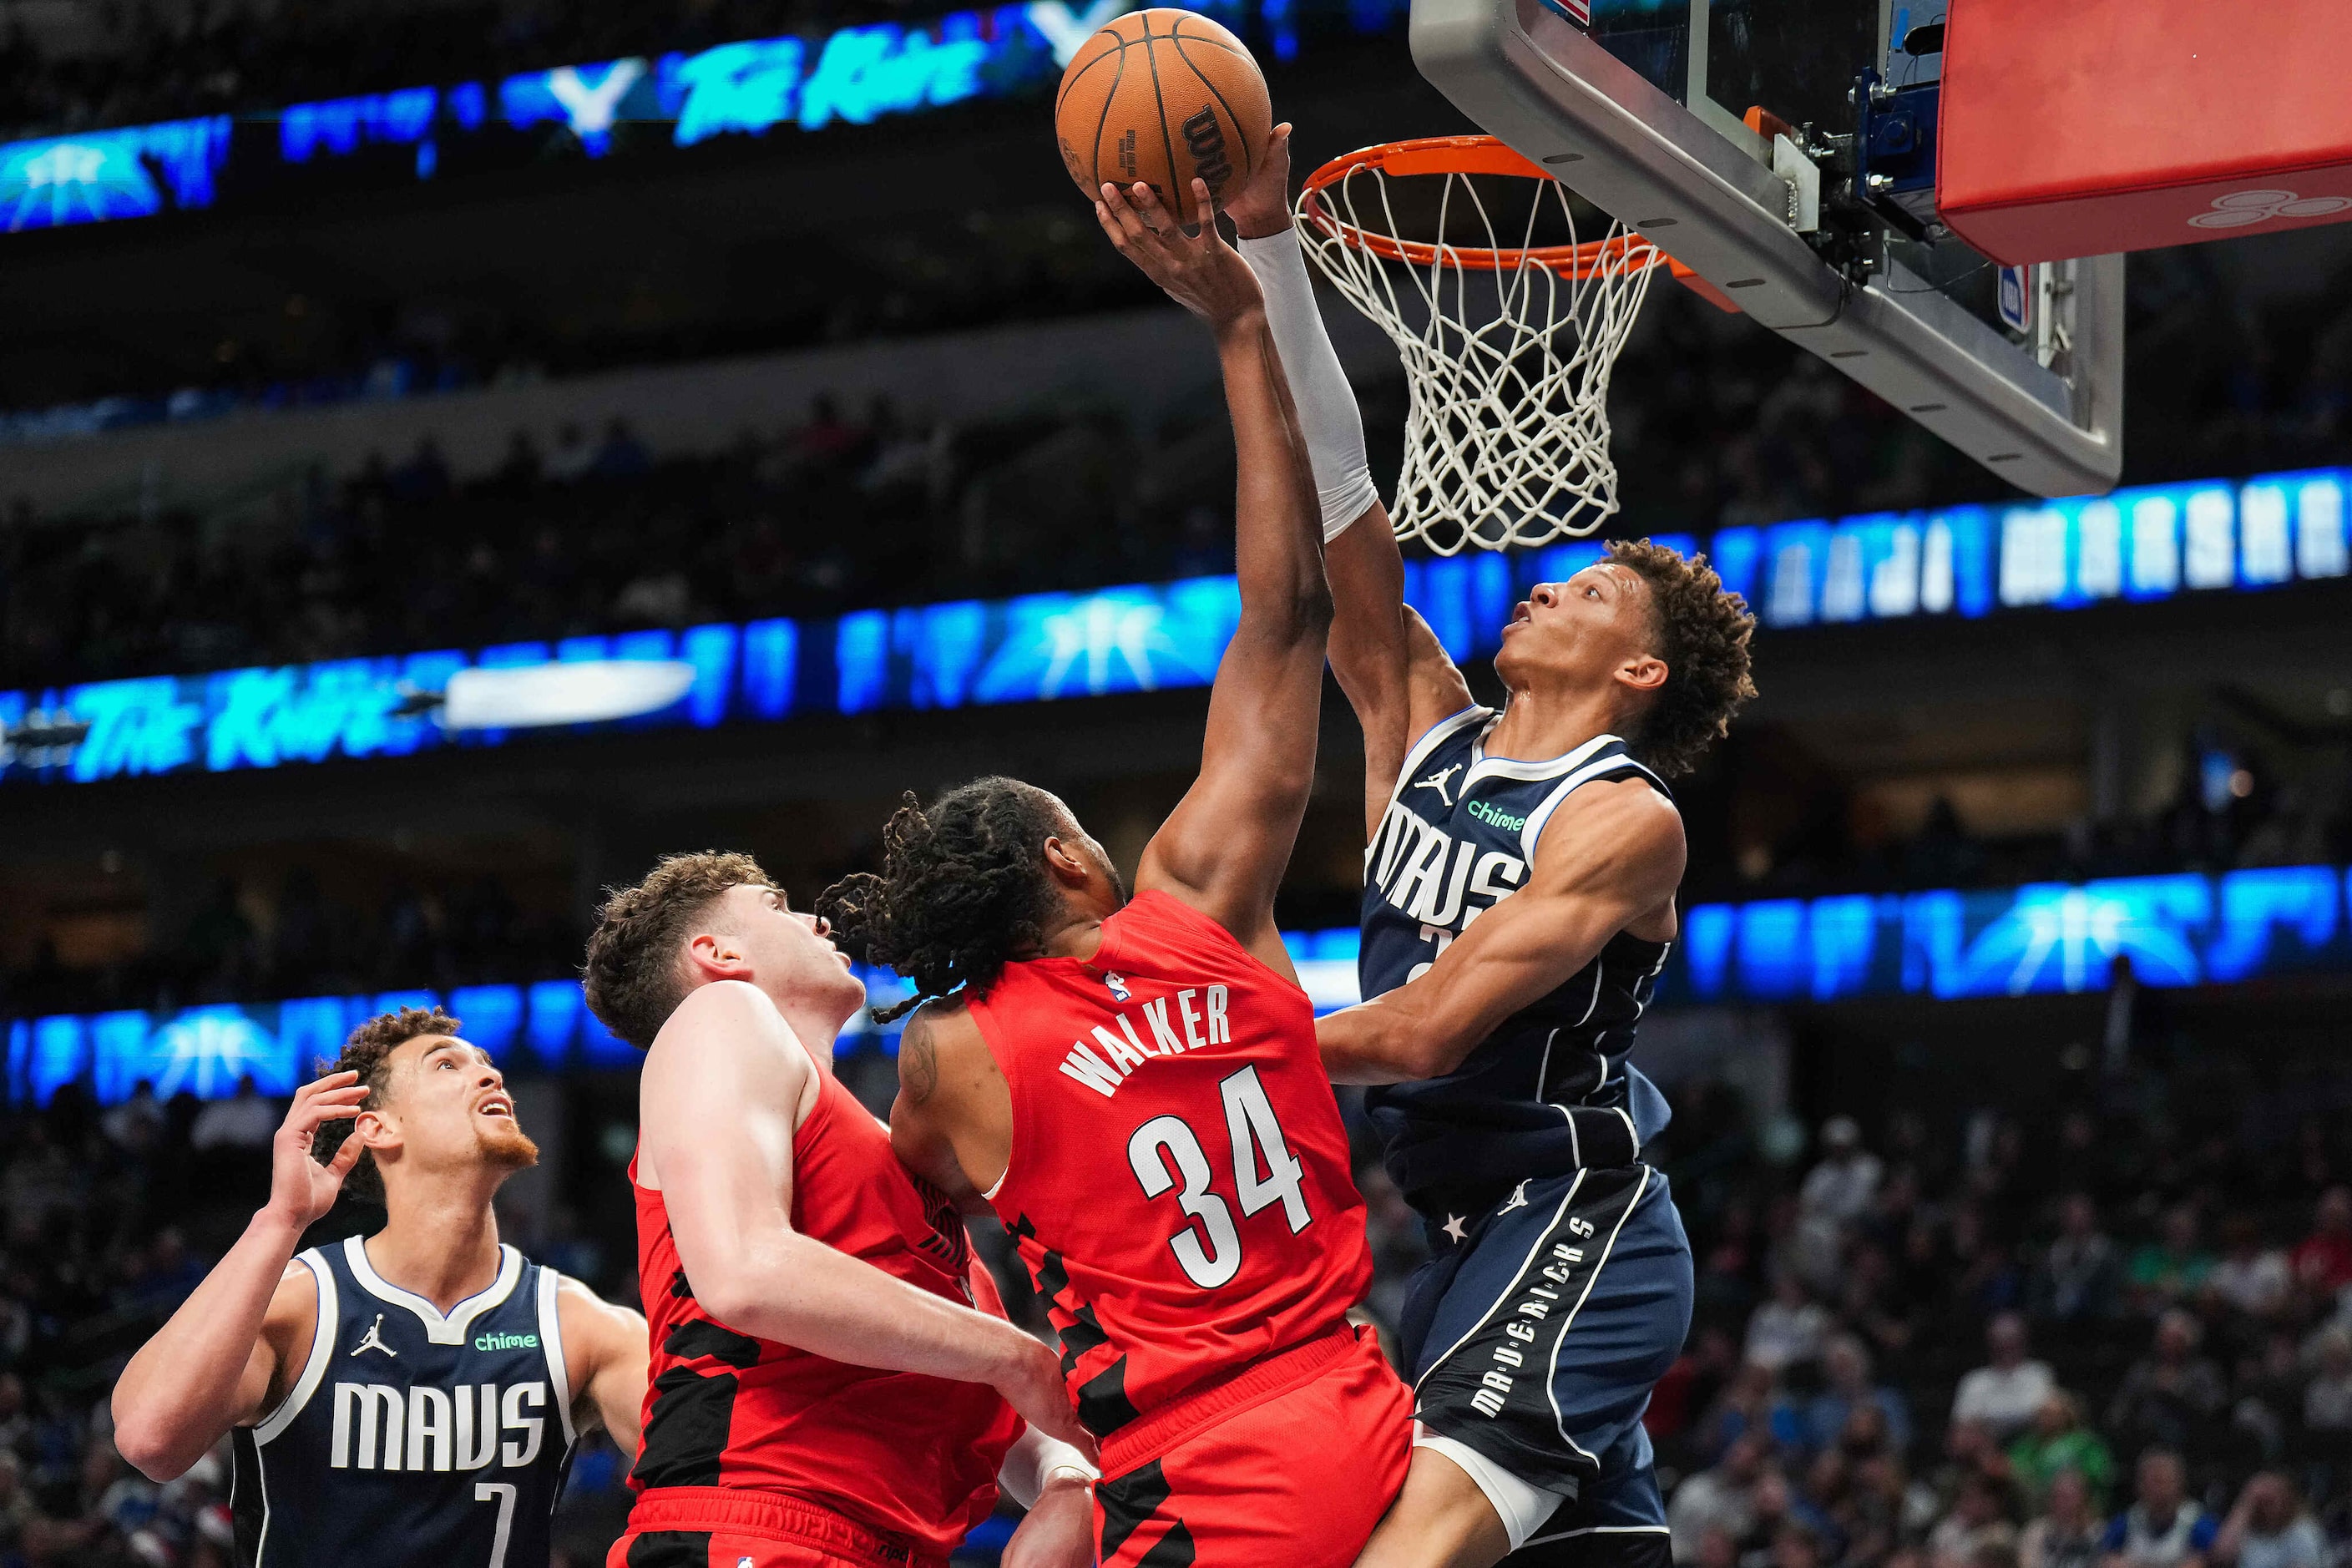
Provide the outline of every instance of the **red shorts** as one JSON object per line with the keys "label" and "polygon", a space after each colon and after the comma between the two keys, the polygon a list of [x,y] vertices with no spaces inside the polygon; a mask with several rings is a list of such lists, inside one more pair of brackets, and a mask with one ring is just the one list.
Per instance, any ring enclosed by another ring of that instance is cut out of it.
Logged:
{"label": "red shorts", "polygon": [[1411,1394],[1389,1366],[1371,1331],[1349,1327],[1262,1362],[1234,1379],[1179,1401],[1113,1435],[1104,1445],[1104,1476],[1096,1491],[1103,1568],[1197,1563],[1203,1568],[1349,1568],[1404,1481],[1411,1457]]}
{"label": "red shorts", "polygon": [[641,1494],[632,1510],[626,1530],[607,1552],[606,1568],[946,1568],[945,1559],[917,1553],[830,1510],[780,1495],[731,1488],[658,1488]]}

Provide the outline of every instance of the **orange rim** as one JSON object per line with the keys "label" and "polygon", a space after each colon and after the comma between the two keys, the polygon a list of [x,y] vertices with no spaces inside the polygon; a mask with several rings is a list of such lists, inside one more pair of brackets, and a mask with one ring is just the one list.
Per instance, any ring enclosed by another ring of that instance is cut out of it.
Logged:
{"label": "orange rim", "polygon": [[1327,163],[1304,181],[1300,208],[1305,217],[1346,243],[1387,259],[1424,267],[1445,259],[1474,269],[1517,271],[1527,265],[1545,268],[1563,277],[1580,279],[1667,263],[1665,254],[1637,233],[1574,245],[1518,248],[1444,246],[1379,234],[1336,216],[1324,204],[1323,192],[1368,169],[1396,175],[1497,174],[1553,182],[1551,174],[1489,135],[1450,135],[1412,139],[1360,149]]}

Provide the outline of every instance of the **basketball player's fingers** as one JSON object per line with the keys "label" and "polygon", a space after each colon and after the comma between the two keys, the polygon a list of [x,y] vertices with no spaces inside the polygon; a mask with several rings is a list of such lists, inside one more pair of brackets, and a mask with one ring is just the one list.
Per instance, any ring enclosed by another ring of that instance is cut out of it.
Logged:
{"label": "basketball player's fingers", "polygon": [[1104,205],[1121,232],[1130,240],[1139,239],[1147,231],[1147,226],[1130,204],[1129,197],[1118,190],[1117,186],[1107,183],[1104,186]]}
{"label": "basketball player's fingers", "polygon": [[1156,191],[1150,185],[1139,182],[1132,188],[1133,203],[1146,226],[1153,232],[1164,234],[1177,226],[1172,216],[1162,204]]}
{"label": "basketball player's fingers", "polygon": [[356,1083],[359,1074],[355,1069],[341,1069],[323,1074],[318,1079],[299,1088],[294,1097],[294,1102],[299,1105],[308,1097],[345,1088]]}
{"label": "basketball player's fingers", "polygon": [[364,1144],[355,1136],[345,1138],[325,1166],[326,1170],[340,1179],[349,1173],[364,1150]]}
{"label": "basketball player's fingers", "polygon": [[1215,212],[1210,189],[1205,181],[1197,175],[1192,182],[1194,212],[1202,217],[1191,240],[1196,249],[1211,249],[1222,243],[1223,237],[1215,221]]}
{"label": "basketball player's fingers", "polygon": [[367,1092],[362,1085],[312,1098],[291,1108],[284,1125],[290,1130],[300,1131],[313,1129],[323,1120],[357,1116]]}
{"label": "basketball player's fingers", "polygon": [[1097,200],[1094,210],[1099,225],[1118,250],[1124,255],[1128,251],[1129,244],[1126,234],[1103,201]]}

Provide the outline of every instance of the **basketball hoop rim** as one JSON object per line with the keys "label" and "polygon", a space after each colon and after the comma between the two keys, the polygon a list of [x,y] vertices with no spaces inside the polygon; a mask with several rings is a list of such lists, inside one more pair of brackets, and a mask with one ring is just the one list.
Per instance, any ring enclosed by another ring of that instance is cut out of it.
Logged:
{"label": "basketball hoop rim", "polygon": [[1386,259],[1421,267],[1448,263],[1469,269],[1513,272],[1534,266],[1576,280],[1626,274],[1669,261],[1665,254],[1640,235],[1628,231],[1608,238],[1573,245],[1519,248],[1464,247],[1403,239],[1364,228],[1328,211],[1322,194],[1356,174],[1368,171],[1402,175],[1496,174],[1559,183],[1554,176],[1492,135],[1445,135],[1410,139],[1369,146],[1328,161],[1305,179],[1297,205],[1297,217],[1341,242]]}

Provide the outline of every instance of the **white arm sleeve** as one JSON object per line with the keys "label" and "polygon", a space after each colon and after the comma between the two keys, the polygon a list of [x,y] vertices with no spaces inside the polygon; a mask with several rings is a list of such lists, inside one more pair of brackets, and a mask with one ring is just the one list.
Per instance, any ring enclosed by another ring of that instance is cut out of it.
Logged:
{"label": "white arm sleeve", "polygon": [[1240,239],[1237,248],[1258,279],[1266,301],[1269,326],[1282,361],[1317,485],[1325,542],[1334,540],[1381,499],[1369,470],[1360,410],[1325,329],[1296,229],[1286,228],[1274,236]]}
{"label": "white arm sleeve", "polygon": [[1066,1470],[1090,1482],[1098,1479],[1099,1473],[1075,1447],[1053,1438],[1031,1426],[1009,1449],[1000,1468],[999,1482],[1002,1490],[1025,1509],[1034,1505],[1048,1481]]}

